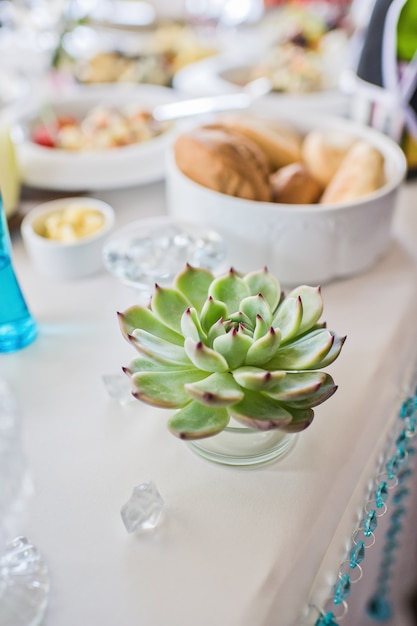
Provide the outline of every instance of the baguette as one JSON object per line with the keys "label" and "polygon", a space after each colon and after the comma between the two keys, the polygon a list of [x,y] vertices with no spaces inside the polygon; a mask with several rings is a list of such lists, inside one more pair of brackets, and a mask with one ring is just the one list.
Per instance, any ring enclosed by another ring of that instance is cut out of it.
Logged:
{"label": "baguette", "polygon": [[357,141],[347,153],[336,173],[325,190],[320,200],[320,204],[327,204],[353,201],[368,195],[380,188],[385,183],[384,166],[384,159],[382,154],[375,148],[365,141]]}

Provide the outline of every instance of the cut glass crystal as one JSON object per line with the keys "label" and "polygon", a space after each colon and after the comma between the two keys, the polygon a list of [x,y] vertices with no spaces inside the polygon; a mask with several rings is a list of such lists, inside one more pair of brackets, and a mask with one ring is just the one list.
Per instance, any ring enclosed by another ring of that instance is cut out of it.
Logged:
{"label": "cut glass crystal", "polygon": [[365,548],[364,543],[363,541],[359,541],[356,546],[352,549],[350,557],[350,568],[354,569],[355,567],[361,563],[365,556]]}
{"label": "cut glass crystal", "polygon": [[118,402],[122,405],[126,405],[135,400],[131,392],[131,384],[129,378],[123,374],[109,374],[107,375],[103,375],[102,378],[104,385],[110,398]]}
{"label": "cut glass crystal", "polygon": [[365,517],[364,527],[364,531],[363,531],[365,536],[368,537],[374,532],[377,526],[377,519],[376,512],[373,508],[368,514],[366,518]]}
{"label": "cut glass crystal", "polygon": [[375,499],[377,508],[379,508],[383,507],[383,506],[386,501],[388,497],[388,489],[386,481],[382,481],[378,486],[375,493]]}
{"label": "cut glass crystal", "polygon": [[335,589],[335,593],[333,602],[336,605],[342,604],[348,596],[350,592],[351,582],[350,576],[348,574],[344,574],[341,578]]}
{"label": "cut glass crystal", "polygon": [[152,218],[146,218],[129,224],[111,237],[103,247],[103,261],[107,270],[129,286],[150,294],[155,284],[166,286],[170,284],[177,273],[188,263],[194,266],[216,271],[220,269],[225,261],[226,251],[224,242],[219,234],[208,228],[178,221],[166,216]]}
{"label": "cut glass crystal", "polygon": [[150,480],[142,483],[134,487],[131,497],[121,509],[121,516],[126,529],[130,533],[139,530],[154,529],[158,524],[164,508],[164,501],[159,492],[154,482]]}

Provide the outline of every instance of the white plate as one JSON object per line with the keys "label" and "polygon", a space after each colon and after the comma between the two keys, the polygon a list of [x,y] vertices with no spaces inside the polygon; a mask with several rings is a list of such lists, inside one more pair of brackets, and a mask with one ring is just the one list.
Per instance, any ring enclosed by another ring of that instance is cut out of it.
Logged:
{"label": "white plate", "polygon": [[[174,76],[173,83],[174,88],[186,96],[193,97],[235,92],[241,89],[236,82],[247,74],[248,69],[254,62],[250,57],[237,59],[235,55],[219,55],[193,64],[181,70]],[[263,97],[270,100],[281,109],[291,111],[295,108],[307,108],[316,112],[325,112],[337,115],[346,115],[348,111],[348,97],[336,88],[332,90],[314,92],[302,94],[289,94],[273,92]]]}
{"label": "white plate", "polygon": [[[70,152],[66,150],[44,147],[36,144],[29,139],[27,125],[30,119],[36,118],[40,103],[22,108],[17,115],[12,131],[12,136],[15,146],[17,160],[23,183],[31,187],[64,191],[88,191],[112,189],[149,183],[163,178],[165,173],[164,158],[165,149],[174,135],[176,124],[160,136],[145,142],[124,147],[100,151]],[[150,85],[118,84],[112,85],[83,86],[75,88],[67,95],[47,99],[56,112],[81,116],[100,103],[117,106],[136,103],[147,110],[157,105],[176,101],[178,98],[172,89]]]}

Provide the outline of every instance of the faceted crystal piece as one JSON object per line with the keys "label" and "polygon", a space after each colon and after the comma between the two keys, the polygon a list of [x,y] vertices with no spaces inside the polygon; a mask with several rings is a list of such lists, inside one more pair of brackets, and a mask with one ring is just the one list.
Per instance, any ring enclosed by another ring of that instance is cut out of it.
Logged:
{"label": "faceted crystal piece", "polygon": [[25,537],[18,537],[6,545],[4,552],[0,554],[0,626],[34,626],[40,623],[47,605],[49,592],[49,577],[46,565],[36,547],[30,544]]}
{"label": "faceted crystal piece", "polygon": [[378,486],[375,493],[376,507],[378,508],[382,508],[388,497],[388,492],[387,483],[383,480]]}
{"label": "faceted crystal piece", "polygon": [[161,216],[153,218],[147,218],[131,223],[110,238],[103,248],[103,262],[108,271],[120,279],[123,283],[147,293],[151,295],[155,282],[162,286],[169,285],[176,274],[184,268],[186,263],[214,271],[219,270],[225,260],[226,250],[223,239],[213,230],[192,224],[177,221],[170,217]]}
{"label": "faceted crystal piece", "polygon": [[408,420],[407,425],[405,431],[408,437],[413,437],[416,433],[417,421],[417,417],[413,417]]}
{"label": "faceted crystal piece", "polygon": [[394,454],[387,462],[386,467],[388,479],[391,480],[395,477],[398,471],[399,467],[399,462],[398,458]]}
{"label": "faceted crystal piece", "polygon": [[344,574],[340,579],[338,583],[335,588],[334,598],[333,601],[335,605],[343,604],[342,603],[348,596],[350,592],[351,582],[350,576],[348,574]]}
{"label": "faceted crystal piece", "polygon": [[164,501],[157,489],[153,481],[150,480],[135,486],[130,499],[121,509],[121,516],[127,531],[131,533],[137,530],[153,529],[157,526],[164,508]]}
{"label": "faceted crystal piece", "polygon": [[368,514],[366,518],[365,519],[363,532],[366,537],[370,536],[375,530],[377,526],[377,521],[376,512],[373,508]]}
{"label": "faceted crystal piece", "polygon": [[129,378],[125,374],[116,375],[113,374],[109,375],[103,375],[102,378],[104,385],[110,397],[118,402],[122,405],[126,405],[135,400],[131,392],[131,386]]}
{"label": "faceted crystal piece", "polygon": [[350,568],[354,569],[354,568],[362,562],[365,556],[365,549],[364,542],[360,541],[352,548],[350,556]]}

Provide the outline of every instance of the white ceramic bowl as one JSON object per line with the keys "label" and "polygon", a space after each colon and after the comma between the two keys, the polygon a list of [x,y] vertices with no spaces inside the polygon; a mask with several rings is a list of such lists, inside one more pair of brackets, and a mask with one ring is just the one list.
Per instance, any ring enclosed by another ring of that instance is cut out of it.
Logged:
{"label": "white ceramic bowl", "polygon": [[359,138],[365,139],[381,151],[385,160],[386,184],[377,191],[357,201],[326,206],[317,204],[301,205],[251,201],[222,194],[197,184],[183,174],[176,165],[172,149],[167,153],[167,201],[169,213],[177,219],[206,225],[215,229],[225,239],[230,263],[238,270],[246,272],[266,266],[278,277],[283,284],[291,286],[300,283],[323,284],[337,278],[344,277],[363,271],[373,265],[386,250],[390,242],[391,224],[398,191],[406,172],[406,162],[403,152],[394,141],[377,131],[348,120],[312,114],[307,117],[280,115],[280,119],[286,119],[302,132],[314,129],[346,131]]}
{"label": "white ceramic bowl", "polygon": [[[43,102],[29,104],[18,111],[12,131],[17,161],[21,173],[22,183],[37,188],[82,192],[117,188],[143,184],[162,179],[164,175],[164,152],[175,128],[175,123],[167,132],[147,141],[118,148],[103,150],[73,151],[44,147],[30,140],[30,124],[38,118]],[[141,108],[150,110],[157,105],[176,101],[177,97],[172,89],[151,85],[116,84],[114,85],[102,85],[80,86],[61,96],[55,96],[48,99],[48,104],[56,114],[70,114],[81,118],[94,107],[101,104],[108,106],[123,106],[127,104],[136,104]]]}
{"label": "white ceramic bowl", "polygon": [[[79,279],[96,274],[104,269],[102,258],[102,248],[114,225],[115,216],[113,208],[103,201],[88,197],[78,197],[76,198],[63,198],[43,203],[29,211],[24,218],[21,225],[21,231],[24,244],[28,254],[37,269],[46,276],[56,279],[68,280]],[[56,212],[63,211],[70,206],[78,206],[82,208],[95,210],[103,215],[103,224],[100,229],[87,236],[68,243],[47,238],[41,235],[43,225],[47,217]]]}
{"label": "white ceramic bowl", "polygon": [[[229,58],[224,55],[219,55],[188,66],[179,71],[174,77],[173,84],[175,88],[186,96],[193,97],[231,93],[241,91],[241,84],[245,84],[251,67],[251,62],[245,60],[237,61],[235,57]],[[349,100],[347,95],[334,86],[334,88],[308,93],[284,93],[272,92],[262,97],[272,103],[276,110],[292,111],[296,108],[311,111],[324,112],[334,115],[344,115],[348,112]]]}

